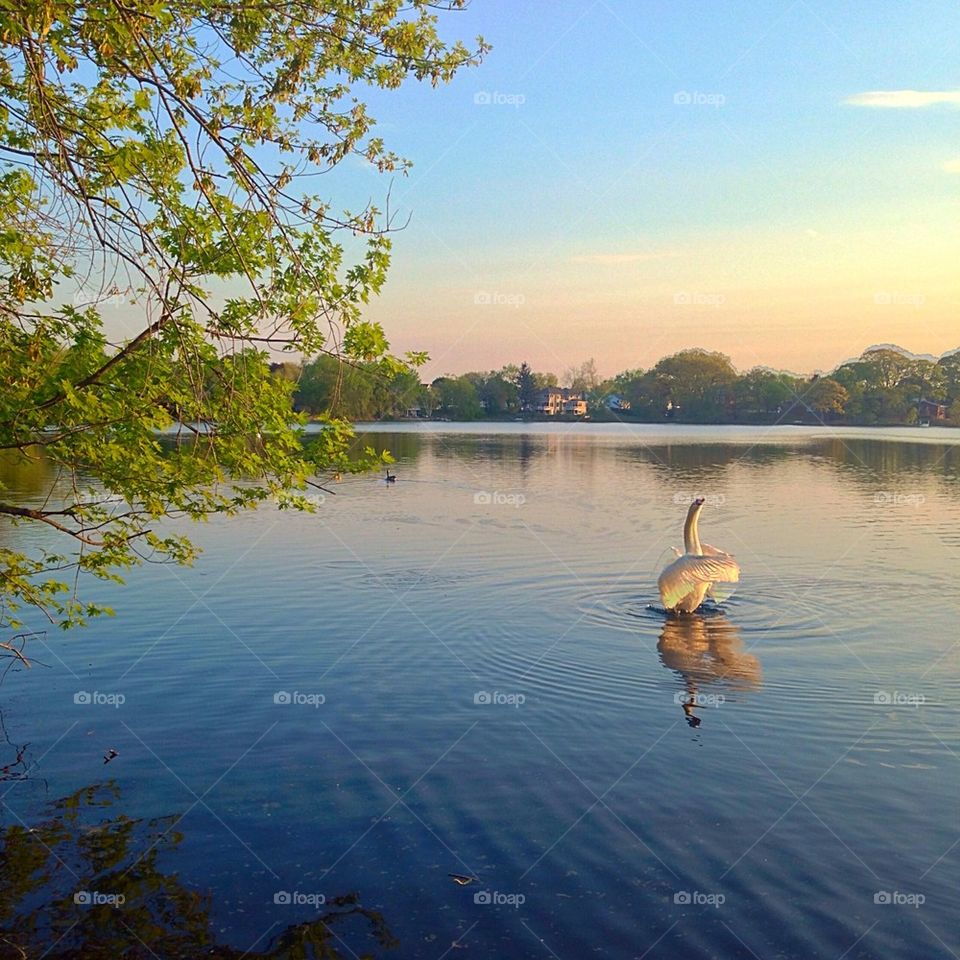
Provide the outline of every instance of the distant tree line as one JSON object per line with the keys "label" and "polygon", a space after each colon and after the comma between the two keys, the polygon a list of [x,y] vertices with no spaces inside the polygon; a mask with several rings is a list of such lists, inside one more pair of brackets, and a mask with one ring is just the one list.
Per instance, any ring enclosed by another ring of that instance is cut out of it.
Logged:
{"label": "distant tree line", "polygon": [[525,363],[505,366],[499,370],[442,376],[424,385],[413,367],[399,372],[375,362],[347,364],[325,354],[305,364],[274,364],[274,373],[292,381],[297,409],[316,415],[332,414],[355,420],[391,419],[411,416],[457,420],[536,416],[538,400],[546,389],[562,386],[587,400],[588,415],[595,420],[629,420],[641,422],[733,423],[822,422],[869,425],[932,422],[960,425],[960,350],[934,361],[887,347],[867,349],[859,358],[842,364],[828,375],[796,376],[759,366],[740,374],[726,355],[697,348],[685,350],[662,359],[648,370],[628,369],[607,380],[599,376],[593,359],[566,371],[562,378],[551,372],[535,372]]}

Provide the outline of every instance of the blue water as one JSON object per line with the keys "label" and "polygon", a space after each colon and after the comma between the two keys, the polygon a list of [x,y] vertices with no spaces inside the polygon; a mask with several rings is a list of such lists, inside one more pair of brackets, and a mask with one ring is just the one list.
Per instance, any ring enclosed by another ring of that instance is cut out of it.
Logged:
{"label": "blue water", "polygon": [[[364,434],[396,452],[398,482],[349,477],[310,517],[268,510],[192,529],[205,552],[193,569],[152,565],[134,572],[124,588],[91,587],[89,594],[113,603],[118,616],[69,635],[51,631],[27,644],[35,667],[10,671],[0,687],[6,733],[2,765],[26,751],[1,784],[6,841],[0,929],[12,942],[52,948],[47,956],[108,956],[104,930],[131,956],[231,956],[295,956],[288,938],[310,935],[316,956],[481,957],[949,957],[960,952],[955,921],[960,851],[960,641],[956,573],[960,550],[960,435],[946,430],[823,432],[785,428],[468,427],[444,424]],[[738,590],[723,606],[678,620],[659,611],[655,579],[679,542],[687,502],[705,494],[701,534],[736,555],[744,573]],[[4,480],[25,503],[41,489],[43,477],[9,471]],[[122,905],[74,904],[76,891],[125,895]],[[21,526],[8,537],[42,536]]]}

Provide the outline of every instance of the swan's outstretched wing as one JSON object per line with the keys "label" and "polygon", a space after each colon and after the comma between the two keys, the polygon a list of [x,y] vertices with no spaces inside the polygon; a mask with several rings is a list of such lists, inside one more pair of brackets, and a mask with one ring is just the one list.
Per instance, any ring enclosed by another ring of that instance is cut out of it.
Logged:
{"label": "swan's outstretched wing", "polygon": [[701,553],[706,556],[723,557],[731,557],[732,555],[725,551],[705,543],[701,543]]}
{"label": "swan's outstretched wing", "polygon": [[726,554],[714,555],[684,555],[673,562],[663,571],[658,580],[658,587],[663,604],[668,609],[673,609],[688,595],[706,584],[711,585],[718,582],[735,582],[739,580],[740,569],[734,558]]}
{"label": "swan's outstretched wing", "polygon": [[[707,595],[714,601],[719,604],[723,603],[735,592],[736,588],[731,584],[737,581],[714,582],[707,591]],[[703,555],[707,556],[733,559],[732,555],[725,551],[705,543],[701,543],[701,551]]]}

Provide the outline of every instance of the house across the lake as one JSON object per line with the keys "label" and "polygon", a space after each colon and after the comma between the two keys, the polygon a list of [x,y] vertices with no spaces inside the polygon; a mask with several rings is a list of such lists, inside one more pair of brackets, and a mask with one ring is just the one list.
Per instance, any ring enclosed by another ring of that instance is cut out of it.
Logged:
{"label": "house across the lake", "polygon": [[937,421],[945,421],[947,418],[947,408],[946,404],[924,399],[919,399],[917,409],[918,415],[921,420]]}
{"label": "house across the lake", "polygon": [[537,395],[532,406],[533,412],[547,416],[557,416],[562,414],[577,416],[585,416],[587,412],[587,403],[582,393],[568,388],[549,387],[540,391]]}
{"label": "house across the lake", "polygon": [[611,393],[605,397],[603,402],[608,409],[612,411],[629,411],[631,408],[631,403],[619,394],[615,393]]}

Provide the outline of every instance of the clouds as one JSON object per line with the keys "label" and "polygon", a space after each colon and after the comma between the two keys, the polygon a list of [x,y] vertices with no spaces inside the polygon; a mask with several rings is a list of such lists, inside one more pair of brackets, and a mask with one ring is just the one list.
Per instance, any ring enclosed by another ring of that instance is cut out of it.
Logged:
{"label": "clouds", "polygon": [[856,106],[891,109],[919,109],[942,104],[960,106],[960,90],[946,91],[890,90],[886,91],[869,91],[852,95],[844,100],[845,104]]}
{"label": "clouds", "polygon": [[[908,89],[904,90],[869,91],[849,96],[842,102],[848,105],[886,109],[922,109],[939,105],[960,106],[960,90],[950,91],[921,91]],[[960,159],[946,161],[942,165],[942,170],[949,173],[960,173]]]}

